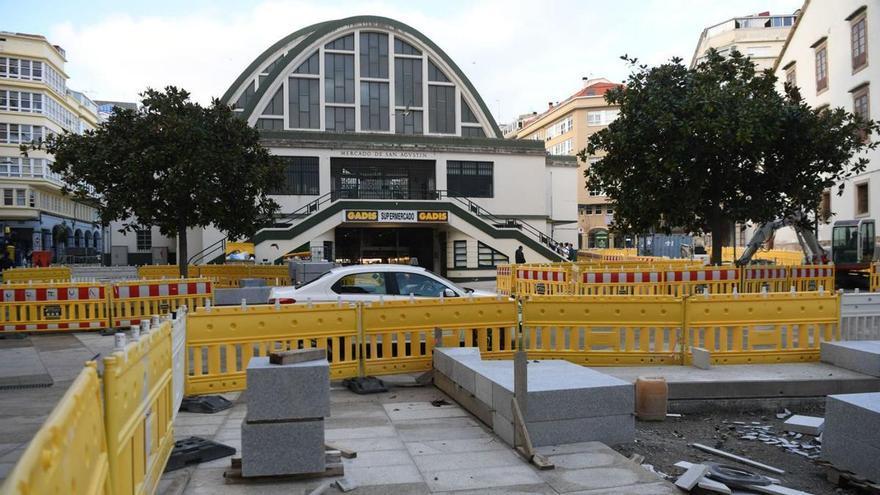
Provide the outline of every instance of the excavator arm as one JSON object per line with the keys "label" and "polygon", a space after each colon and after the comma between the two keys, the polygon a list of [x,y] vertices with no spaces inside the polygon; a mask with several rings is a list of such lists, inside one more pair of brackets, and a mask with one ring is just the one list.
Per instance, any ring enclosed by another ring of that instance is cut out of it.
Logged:
{"label": "excavator arm", "polygon": [[785,227],[792,227],[795,231],[806,262],[811,263],[826,263],[828,257],[827,253],[820,245],[812,231],[802,226],[803,214],[798,214],[788,217],[774,220],[760,225],[751,238],[739,259],[735,262],[738,267],[749,264],[754,256],[763,244],[767,242],[778,229]]}

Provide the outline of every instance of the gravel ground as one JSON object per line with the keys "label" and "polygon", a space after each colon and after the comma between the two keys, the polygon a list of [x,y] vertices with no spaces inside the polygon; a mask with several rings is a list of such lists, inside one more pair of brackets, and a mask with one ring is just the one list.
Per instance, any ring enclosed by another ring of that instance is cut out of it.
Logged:
{"label": "gravel ground", "polygon": [[[759,474],[764,474],[780,479],[782,485],[817,495],[855,494],[859,492],[840,488],[827,481],[824,467],[803,456],[788,452],[779,446],[769,445],[757,440],[743,440],[733,421],[742,422],[750,425],[754,422],[773,427],[767,431],[782,435],[784,419],[777,419],[773,412],[732,413],[685,415],[681,418],[670,418],[664,422],[637,422],[636,443],[619,446],[615,449],[628,457],[635,453],[645,456],[644,464],[651,464],[656,470],[676,477],[685,471],[673,465],[680,460],[694,463],[707,462],[717,462],[746,468]],[[781,475],[767,473],[700,451],[688,444],[699,443],[745,457],[784,470],[787,474]],[[823,407],[819,405],[792,410],[795,414],[824,416]],[[810,438],[804,435],[800,440]]]}

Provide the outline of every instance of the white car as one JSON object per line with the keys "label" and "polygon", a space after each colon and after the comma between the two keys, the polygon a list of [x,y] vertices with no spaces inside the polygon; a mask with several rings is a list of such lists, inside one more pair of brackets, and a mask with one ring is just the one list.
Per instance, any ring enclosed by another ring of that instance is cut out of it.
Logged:
{"label": "white car", "polygon": [[466,297],[470,295],[477,297],[495,296],[495,293],[459,287],[450,281],[436,275],[421,267],[404,265],[382,264],[348,266],[334,268],[315,279],[299,287],[288,286],[271,288],[269,299],[269,304],[277,301],[282,304],[313,302],[334,302],[338,300],[354,302],[388,300],[405,300],[411,297]]}

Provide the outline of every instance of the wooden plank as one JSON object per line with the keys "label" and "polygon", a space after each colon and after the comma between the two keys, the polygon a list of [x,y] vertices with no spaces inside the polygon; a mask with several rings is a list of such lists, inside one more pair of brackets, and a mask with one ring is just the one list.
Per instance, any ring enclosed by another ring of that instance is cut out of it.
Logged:
{"label": "wooden plank", "polygon": [[325,448],[331,451],[337,451],[340,453],[341,457],[350,459],[357,457],[357,452],[341,447],[331,443],[325,443]]}

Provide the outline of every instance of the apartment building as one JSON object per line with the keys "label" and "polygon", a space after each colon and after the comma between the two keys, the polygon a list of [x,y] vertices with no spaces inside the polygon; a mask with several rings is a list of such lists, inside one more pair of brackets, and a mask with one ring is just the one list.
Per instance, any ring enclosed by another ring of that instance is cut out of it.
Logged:
{"label": "apartment building", "polygon": [[797,13],[786,15],[770,15],[768,11],[755,15],[732,18],[706,28],[702,32],[691,61],[692,68],[704,59],[709,49],[713,48],[723,55],[727,54],[735,49],[741,53],[751,58],[758,69],[772,69],[781,50],[795,22]]}
{"label": "apartment building", "polygon": [[[806,102],[815,108],[842,108],[870,120],[880,120],[877,103],[880,99],[880,63],[871,60],[871,50],[880,50],[880,3],[863,0],[808,1],[804,3],[774,68],[779,79],[779,90],[787,82],[797,86]],[[823,243],[830,241],[832,223],[836,220],[862,218],[880,218],[880,150],[865,152],[870,164],[865,171],[845,182],[843,194],[838,196],[836,187],[825,192],[821,200],[818,236]]]}
{"label": "apartment building", "polygon": [[97,261],[103,251],[103,233],[95,208],[61,193],[63,184],[59,176],[50,170],[51,156],[41,151],[34,151],[24,158],[19,147],[64,132],[80,133],[97,126],[97,105],[84,95],[67,87],[66,56],[63,48],[52,44],[43,36],[0,31],[0,195],[0,244],[14,256],[16,264],[28,262],[27,253],[50,250],[55,261]]}
{"label": "apartment building", "polygon": [[[591,79],[584,78],[582,88],[561,102],[550,102],[544,113],[520,116],[512,126],[508,136],[521,140],[543,142],[547,153],[552,156],[573,156],[586,147],[589,137],[605,127],[618,117],[619,109],[607,103],[604,96],[607,91],[621,85],[603,78]],[[578,179],[567,186],[576,190],[578,209],[577,239],[579,248],[619,247],[625,244],[624,239],[616,239],[608,230],[613,218],[613,207],[602,191],[588,185],[585,174],[591,163],[599,160],[601,155],[589,157],[587,162],[578,160]]]}

